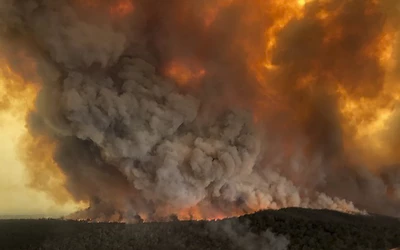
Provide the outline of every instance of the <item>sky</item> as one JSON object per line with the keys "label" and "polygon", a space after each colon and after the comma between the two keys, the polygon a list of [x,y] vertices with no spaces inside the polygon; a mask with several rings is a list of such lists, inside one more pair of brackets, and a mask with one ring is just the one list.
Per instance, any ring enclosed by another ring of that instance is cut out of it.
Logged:
{"label": "sky", "polygon": [[[24,117],[13,114],[10,112],[0,112],[0,188],[0,216],[10,216],[14,217],[25,216],[38,216],[55,217],[73,212],[76,208],[74,204],[58,205],[43,193],[33,189],[27,186],[28,178],[25,167],[19,159],[16,149],[21,136],[26,132]],[[4,79],[0,79],[0,84],[4,84]],[[0,95],[0,98],[5,97]]]}

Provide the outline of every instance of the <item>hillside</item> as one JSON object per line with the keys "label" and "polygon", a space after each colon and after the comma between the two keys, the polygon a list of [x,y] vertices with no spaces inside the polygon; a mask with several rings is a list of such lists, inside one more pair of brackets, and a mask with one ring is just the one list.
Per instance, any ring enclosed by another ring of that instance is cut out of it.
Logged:
{"label": "hillside", "polygon": [[[179,221],[160,223],[128,224],[116,223],[91,223],[75,221],[51,220],[0,220],[0,249],[10,250],[15,249],[105,249],[129,249],[196,250],[213,249],[234,250],[284,249],[287,244],[289,249],[390,249],[400,245],[400,221],[396,219],[382,216],[372,216],[352,215],[326,210],[315,210],[295,208],[288,208],[275,211],[268,210],[245,216],[219,221]],[[269,228],[273,233],[269,232]]]}

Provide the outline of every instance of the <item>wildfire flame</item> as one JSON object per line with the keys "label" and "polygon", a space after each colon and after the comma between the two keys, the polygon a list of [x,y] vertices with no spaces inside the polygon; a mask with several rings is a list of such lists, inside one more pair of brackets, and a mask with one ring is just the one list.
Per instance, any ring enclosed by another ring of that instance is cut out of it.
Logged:
{"label": "wildfire flame", "polygon": [[200,67],[193,66],[188,64],[186,64],[178,60],[174,61],[172,61],[166,68],[166,76],[174,80],[178,85],[183,86],[190,84],[193,86],[193,84],[197,82],[197,83],[201,81],[201,79],[205,76],[206,72],[205,70]]}
{"label": "wildfire flame", "polygon": [[[399,136],[400,96],[398,65],[398,55],[399,33],[397,17],[387,16],[383,6],[388,1],[368,0],[340,1],[328,0],[275,0],[271,1],[225,0],[191,2],[183,1],[159,2],[162,7],[146,5],[147,1],[119,0],[114,1],[94,0],[73,0],[74,6],[85,13],[97,12],[108,21],[124,21],[136,11],[143,9],[144,23],[141,32],[155,40],[151,42],[126,36],[127,41],[139,46],[149,43],[149,47],[158,49],[162,74],[183,89],[190,89],[194,94],[205,82],[217,86],[219,92],[214,96],[227,96],[228,102],[250,110],[257,126],[273,127],[275,132],[281,132],[283,154],[286,159],[294,155],[296,146],[290,137],[297,133],[307,138],[301,152],[307,160],[314,151],[322,152],[328,143],[326,137],[334,137],[331,126],[335,128],[342,140],[343,153],[335,155],[368,167],[377,177],[386,165],[400,162],[400,141],[393,137]],[[65,187],[67,178],[52,157],[58,145],[52,137],[28,131],[19,146],[21,158],[34,177],[31,183],[36,189],[49,192],[60,204],[72,200]],[[0,78],[4,79],[0,88],[0,111],[23,117],[35,109],[35,101],[40,89],[38,83],[31,83],[16,73],[7,61],[0,61]],[[183,208],[161,207],[155,212],[158,216],[167,217],[173,213],[179,220],[219,219],[278,206],[265,200],[255,191],[252,199],[243,208],[236,204],[226,211],[202,204]],[[36,72],[35,63],[26,57],[22,57],[29,71]],[[118,51],[112,54],[112,58],[117,58],[130,48],[121,47]],[[150,215],[137,212],[144,221],[154,220]],[[128,113],[122,108],[116,111],[110,108],[104,113]],[[212,83],[208,81],[217,70],[219,78]],[[157,37],[158,31],[166,27],[170,29]],[[126,30],[118,26],[115,37]],[[105,46],[96,51],[113,50]],[[157,124],[162,122],[155,118],[151,122]],[[88,42],[89,50],[96,44]],[[343,204],[338,210],[347,210]],[[164,11],[169,4],[174,7]],[[164,111],[153,108],[155,113]],[[162,53],[164,48],[169,48],[168,52]],[[101,60],[107,62],[107,55]],[[142,92],[147,93],[148,89],[143,88]],[[108,127],[117,126],[111,122]],[[104,135],[98,135],[100,142]],[[113,220],[120,220],[117,214]],[[135,75],[138,79],[145,76]],[[63,62],[55,61],[62,66]]]}

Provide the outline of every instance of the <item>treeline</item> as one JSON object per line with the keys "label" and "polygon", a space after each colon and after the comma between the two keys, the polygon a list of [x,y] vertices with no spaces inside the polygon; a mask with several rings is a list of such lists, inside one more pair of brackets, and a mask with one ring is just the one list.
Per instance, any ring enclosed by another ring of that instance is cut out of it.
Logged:
{"label": "treeline", "polygon": [[[327,210],[314,210],[294,208],[272,211],[262,211],[257,213],[223,221],[208,222],[202,221],[178,221],[163,223],[128,224],[110,223],[90,223],[74,221],[50,220],[0,220],[0,249],[8,250],[21,249],[61,250],[66,249],[76,250],[85,249],[107,250],[118,249],[133,249],[144,250],[148,249],[175,250],[201,250],[214,249],[229,250],[258,249],[252,242],[265,246],[269,244],[276,249],[281,249],[287,245],[289,249],[361,249],[386,250],[400,246],[400,221],[393,218],[374,216],[350,215]],[[260,237],[267,234],[269,229],[272,233],[264,245]],[[239,242],[235,239],[246,239]],[[275,236],[277,240],[271,241]]]}

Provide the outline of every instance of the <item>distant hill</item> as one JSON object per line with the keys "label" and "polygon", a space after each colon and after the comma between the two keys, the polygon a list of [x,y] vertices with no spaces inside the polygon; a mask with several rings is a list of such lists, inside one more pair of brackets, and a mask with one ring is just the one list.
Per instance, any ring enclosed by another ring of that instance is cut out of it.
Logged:
{"label": "distant hill", "polygon": [[296,208],[262,211],[252,214],[220,221],[178,221],[159,223],[129,224],[113,223],[91,223],[75,221],[66,221],[50,219],[32,220],[0,220],[0,249],[4,250],[21,249],[69,249],[73,250],[88,249],[132,249],[145,250],[149,249],[174,250],[204,250],[209,249],[234,250],[266,250],[271,249],[276,250],[285,249],[285,245],[290,249],[337,249],[388,250],[400,246],[400,223],[398,219],[376,215],[372,216],[353,215],[327,210],[315,210]]}
{"label": "distant hill", "polygon": [[21,215],[0,215],[0,220],[15,219],[34,219],[47,218],[49,217],[43,214],[37,214],[29,215],[23,214]]}

